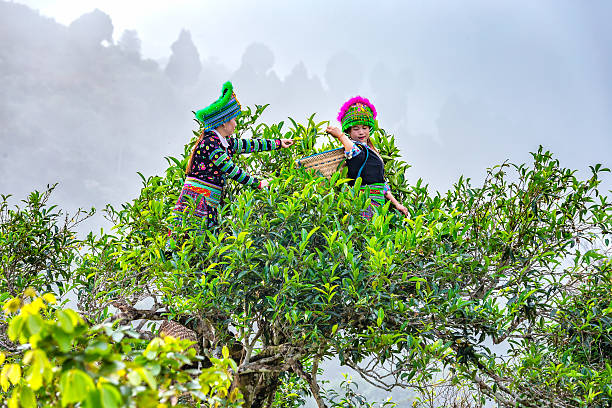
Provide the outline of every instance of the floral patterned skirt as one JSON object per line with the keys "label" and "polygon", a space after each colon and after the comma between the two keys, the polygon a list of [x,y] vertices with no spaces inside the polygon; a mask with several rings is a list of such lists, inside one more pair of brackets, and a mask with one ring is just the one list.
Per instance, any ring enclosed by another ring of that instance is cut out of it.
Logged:
{"label": "floral patterned skirt", "polygon": [[202,234],[205,229],[212,229],[219,225],[219,221],[218,208],[220,204],[222,191],[222,187],[214,185],[192,177],[188,177],[185,181],[182,191],[173,210],[175,213],[175,223],[197,231]]}
{"label": "floral patterned skirt", "polygon": [[361,186],[360,190],[366,192],[371,200],[371,205],[365,210],[361,212],[362,216],[369,220],[373,217],[377,208],[382,206],[385,202],[384,192],[385,190],[385,183],[373,183],[373,184]]}

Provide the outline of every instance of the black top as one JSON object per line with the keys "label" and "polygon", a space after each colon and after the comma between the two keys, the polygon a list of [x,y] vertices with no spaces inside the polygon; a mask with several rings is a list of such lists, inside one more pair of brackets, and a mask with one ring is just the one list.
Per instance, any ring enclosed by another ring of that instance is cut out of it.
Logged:
{"label": "black top", "polygon": [[361,171],[362,185],[368,185],[376,183],[385,183],[384,176],[384,163],[378,154],[362,143],[355,142],[355,146],[361,150],[360,154],[354,155],[346,160],[348,171],[347,177],[353,179],[348,185],[353,185],[358,173],[364,162],[366,160],[365,165]]}

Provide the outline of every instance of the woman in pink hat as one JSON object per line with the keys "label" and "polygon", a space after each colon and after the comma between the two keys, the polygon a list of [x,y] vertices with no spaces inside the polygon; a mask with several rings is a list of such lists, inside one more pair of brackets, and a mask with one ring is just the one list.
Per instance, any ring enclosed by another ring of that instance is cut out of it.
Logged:
{"label": "woman in pink hat", "polygon": [[348,177],[354,180],[349,183],[353,185],[355,179],[362,177],[362,184],[361,189],[368,193],[372,203],[370,207],[362,213],[369,220],[374,214],[374,207],[379,207],[385,204],[386,200],[390,201],[393,206],[404,215],[408,216],[408,209],[396,200],[391,191],[389,186],[384,177],[384,161],[370,139],[370,132],[376,128],[375,120],[377,113],[375,107],[368,99],[358,96],[343,103],[337,118],[341,122],[342,130],[336,127],[327,127],[326,132],[337,138],[343,144],[347,161]]}

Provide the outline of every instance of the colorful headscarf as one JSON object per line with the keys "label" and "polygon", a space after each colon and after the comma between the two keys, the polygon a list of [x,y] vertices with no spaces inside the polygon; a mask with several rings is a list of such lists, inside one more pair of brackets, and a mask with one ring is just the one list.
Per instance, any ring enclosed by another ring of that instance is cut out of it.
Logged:
{"label": "colorful headscarf", "polygon": [[376,110],[372,103],[367,99],[360,96],[355,97],[350,99],[343,104],[338,115],[338,121],[340,121],[342,125],[342,131],[345,132],[352,126],[357,125],[365,125],[370,127],[370,130],[374,130],[376,126],[376,122],[375,121],[377,114]]}
{"label": "colorful headscarf", "polygon": [[222,85],[220,98],[207,107],[196,112],[196,117],[203,125],[205,130],[214,129],[233,118],[241,114],[241,106],[237,99],[233,89],[232,83],[228,81]]}

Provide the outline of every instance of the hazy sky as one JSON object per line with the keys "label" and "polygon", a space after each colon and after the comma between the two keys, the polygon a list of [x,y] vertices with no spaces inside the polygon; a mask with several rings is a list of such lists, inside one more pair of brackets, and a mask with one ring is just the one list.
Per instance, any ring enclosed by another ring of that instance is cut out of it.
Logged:
{"label": "hazy sky", "polygon": [[[461,173],[478,179],[486,167],[508,159],[515,161],[529,161],[528,153],[541,144],[555,152],[566,166],[580,168],[599,161],[609,166],[612,149],[612,27],[609,23],[612,7],[611,1],[531,1],[325,1],[235,0],[213,1],[182,0],[162,1],[31,0],[21,2],[64,24],[68,23],[97,7],[112,17],[117,40],[125,29],[136,29],[142,41],[143,58],[165,59],[170,55],[170,46],[183,28],[188,29],[203,59],[216,60],[232,71],[238,68],[245,48],[254,42],[264,43],[274,54],[273,70],[282,79],[300,62],[325,85],[326,64],[332,57],[349,53],[358,61],[362,81],[354,86],[354,92],[371,96],[375,104],[399,108],[379,110],[382,125],[395,131],[405,157],[414,166],[409,175],[412,180],[421,176],[438,188],[444,188]],[[338,95],[337,106],[341,104],[345,95]],[[335,112],[323,112],[331,120]],[[347,62],[347,74],[354,68]]]}

